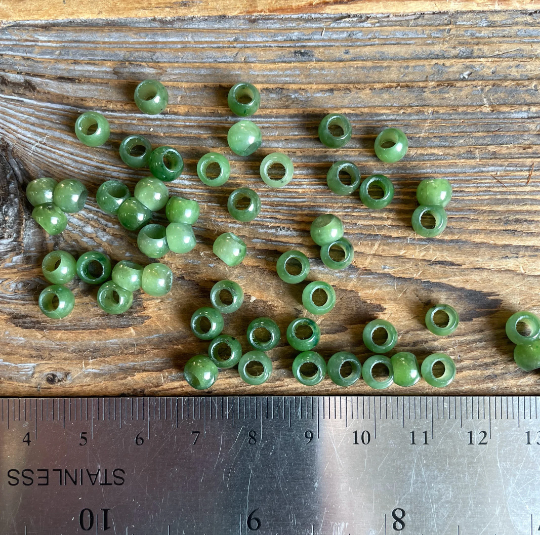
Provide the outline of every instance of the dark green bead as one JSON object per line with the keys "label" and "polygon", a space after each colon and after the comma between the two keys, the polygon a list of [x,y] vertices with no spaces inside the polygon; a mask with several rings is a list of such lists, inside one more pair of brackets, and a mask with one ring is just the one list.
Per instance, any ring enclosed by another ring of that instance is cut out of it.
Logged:
{"label": "dark green bead", "polygon": [[[191,319],[191,328],[194,334],[199,338],[203,340],[212,340],[222,333],[224,325],[224,320],[222,314],[217,310],[211,307],[202,307],[194,312]],[[204,325],[203,318],[207,320],[208,328]]]}
{"label": "dark green bead", "polygon": [[164,256],[169,252],[169,248],[166,235],[167,235],[165,226],[157,224],[149,224],[141,229],[138,234],[137,243],[140,251],[150,258],[160,258]]}
{"label": "dark green bead", "polygon": [[112,271],[110,258],[106,254],[96,251],[89,251],[84,253],[78,258],[76,266],[78,276],[83,282],[96,285],[101,284],[108,280]]}
{"label": "dark green bead", "polygon": [[112,270],[112,280],[119,286],[129,291],[133,292],[140,289],[142,280],[143,267],[136,263],[126,260],[122,260],[116,264]]}
{"label": "dark green bead", "polygon": [[330,148],[339,148],[345,145],[350,141],[352,133],[352,127],[348,119],[344,115],[332,113],[325,116],[320,123],[318,129],[319,140],[326,146]]}
{"label": "dark green bead", "polygon": [[[429,309],[425,317],[426,328],[434,334],[441,336],[446,336],[452,334],[457,329],[459,322],[459,316],[455,309],[449,305],[439,304]],[[444,325],[440,325],[435,322],[435,315],[442,313],[445,315]]]}
{"label": "dark green bead", "polygon": [[84,207],[88,194],[88,190],[79,180],[73,179],[67,179],[58,183],[55,188],[53,194],[53,203],[66,213],[75,213],[80,211]]}
{"label": "dark green bead", "polygon": [[263,351],[268,351],[274,348],[279,344],[281,333],[279,327],[272,319],[265,317],[254,319],[248,326],[247,331],[247,337],[248,341],[255,349]]}
{"label": "dark green bead", "polygon": [[529,345],[517,345],[514,349],[514,359],[518,367],[526,371],[531,371],[540,368],[540,340],[537,340]]}
{"label": "dark green bead", "polygon": [[184,377],[190,386],[198,390],[205,390],[211,388],[217,379],[218,377],[219,370],[215,363],[206,355],[197,355],[188,360],[184,367]]}
{"label": "dark green bead", "polygon": [[[375,174],[366,178],[361,184],[359,193],[361,202],[367,207],[373,209],[381,209],[386,207],[392,200],[394,196],[394,187],[391,181],[385,175],[379,174]],[[383,194],[381,198],[374,198],[369,191],[371,186],[377,186],[381,189]]]}
{"label": "dark green bead", "polygon": [[[344,161],[338,161],[331,166],[327,174],[327,184],[330,190],[336,194],[341,195],[349,195],[355,191],[359,187],[361,179],[360,173],[357,166],[350,162]],[[340,174],[345,174],[349,176],[349,184],[344,183],[342,177],[341,179]]]}
{"label": "dark green bead", "polygon": [[229,130],[227,136],[227,141],[230,148],[234,153],[240,156],[247,156],[253,153],[261,146],[262,140],[262,135],[258,126],[251,121],[243,120],[234,124]]}
{"label": "dark green bead", "polygon": [[136,231],[138,230],[149,222],[152,216],[152,212],[138,200],[132,197],[124,201],[119,208],[117,213],[120,224],[125,228],[132,231]]}
{"label": "dark green bead", "polygon": [[394,381],[398,386],[405,387],[409,387],[415,385],[420,379],[420,369],[415,355],[409,352],[401,352],[392,356],[391,359],[394,375]]}
{"label": "dark green bead", "polygon": [[122,203],[130,197],[130,193],[128,188],[125,184],[118,180],[110,180],[101,184],[96,193],[96,200],[99,207],[105,212],[111,215],[117,215],[117,214]]}
{"label": "dark green bead", "polygon": [[38,302],[40,308],[43,313],[50,318],[55,319],[60,319],[64,318],[70,314],[74,307],[75,299],[73,293],[67,288],[61,285],[52,285],[45,288],[40,294]]}
{"label": "dark green bead", "polygon": [[[363,330],[363,341],[366,347],[372,352],[380,354],[386,353],[392,350],[397,343],[398,337],[397,331],[391,323],[385,320],[377,319],[368,323]],[[385,341],[380,344],[376,343],[373,338],[375,333],[378,329],[385,331],[386,335]]]}
{"label": "dark green bead", "polygon": [[56,180],[51,178],[43,177],[31,181],[27,186],[26,191],[26,196],[29,202],[34,206],[38,206],[42,204],[53,202],[53,191],[57,184]]}
{"label": "dark green bead", "polygon": [[141,280],[141,289],[146,293],[153,296],[158,297],[164,296],[171,290],[173,282],[173,275],[171,269],[166,265],[159,263],[153,263],[144,267]]}
{"label": "dark green bead", "polygon": [[[348,267],[352,262],[354,258],[354,249],[351,242],[344,238],[340,239],[322,246],[320,254],[322,262],[331,269],[338,270]],[[340,260],[336,260],[329,255],[333,247],[341,250],[343,254],[343,258]]]}
{"label": "dark green bead", "polygon": [[130,135],[123,139],[119,148],[119,153],[122,160],[125,164],[132,168],[139,169],[148,166],[150,155],[152,151],[151,143],[144,137],[140,135]]}
{"label": "dark green bead", "polygon": [[[249,222],[256,218],[259,215],[261,207],[261,203],[259,195],[253,190],[249,188],[240,188],[233,191],[229,196],[227,206],[231,216],[238,221],[245,222]],[[246,205],[246,201],[249,203]]]}
{"label": "dark green bead", "polygon": [[[243,355],[238,364],[238,371],[241,379],[246,383],[250,385],[260,385],[266,382],[272,374],[272,360],[262,351],[256,350],[254,351],[250,351]],[[255,370],[249,369],[254,363],[258,364],[262,369]],[[255,371],[259,373],[254,373]]]}
{"label": "dark green bead", "polygon": [[168,105],[168,92],[161,82],[157,80],[147,79],[137,85],[134,94],[134,99],[137,106],[143,113],[150,115],[156,115],[162,112]]}
{"label": "dark green bead", "polygon": [[92,111],[81,114],[77,119],[75,125],[75,132],[77,137],[81,142],[90,147],[95,147],[103,145],[109,138],[110,134],[110,129],[108,121],[102,114]]}
{"label": "dark green bead", "polygon": [[382,161],[386,163],[394,163],[402,159],[408,151],[408,141],[406,136],[400,129],[394,128],[387,128],[378,135],[375,141],[374,147],[377,157]]}
{"label": "dark green bead", "polygon": [[[292,372],[294,377],[302,384],[306,386],[314,386],[320,383],[326,375],[327,367],[323,357],[318,353],[314,351],[307,351],[299,354],[294,360],[292,366]],[[315,367],[314,373],[310,373],[313,371],[313,367]]]}
{"label": "dark green bead", "polygon": [[[321,315],[331,311],[335,305],[336,301],[336,296],[333,287],[327,283],[322,281],[313,281],[304,288],[302,295],[302,302],[305,309],[309,312],[316,315]],[[322,292],[324,294],[320,300],[317,294],[321,294]]]}
{"label": "dark green bead", "polygon": [[[228,280],[223,280],[216,283],[212,288],[210,294],[210,299],[213,306],[223,314],[236,312],[241,306],[244,299],[244,293],[240,285],[235,282]],[[224,291],[229,297],[226,304],[222,300],[222,294]]]}
{"label": "dark green bead", "polygon": [[53,203],[44,203],[35,207],[32,212],[32,217],[49,235],[56,235],[62,232],[67,227],[67,218],[64,212]]}
{"label": "dark green bead", "polygon": [[[535,315],[526,311],[521,311],[516,313],[515,313],[507,320],[506,327],[506,333],[509,339],[516,345],[529,345],[536,341],[540,336],[540,319]],[[527,328],[527,332],[521,332],[517,329],[519,324],[523,324]]]}
{"label": "dark green bead", "polygon": [[196,239],[191,225],[180,223],[170,223],[166,228],[166,238],[169,249],[174,253],[183,254],[192,250],[196,245]]}
{"label": "dark green bead", "polygon": [[[294,167],[292,161],[289,157],[282,153],[275,152],[266,156],[262,161],[260,165],[260,175],[265,184],[273,188],[279,188],[288,184],[293,179]],[[280,178],[272,178],[270,175],[271,169],[282,172],[283,176]]]}
{"label": "dark green bead", "polygon": [[[415,232],[421,236],[428,238],[440,235],[446,227],[447,223],[447,216],[445,210],[439,206],[418,206],[415,210],[412,216],[412,226]],[[427,214],[431,214],[435,220],[433,226],[423,226],[426,224],[422,221],[422,217]]]}
{"label": "dark green bead", "polygon": [[[285,282],[291,284],[296,284],[305,280],[309,274],[310,268],[309,259],[302,252],[295,250],[291,250],[283,253],[279,258],[276,265],[277,275]],[[295,263],[299,269],[294,268]]]}
{"label": "dark green bead", "polygon": [[231,111],[235,114],[243,117],[252,115],[259,109],[260,103],[260,94],[257,88],[251,84],[247,83],[236,83],[230,90],[228,94],[228,104]]}
{"label": "dark green bead", "polygon": [[152,152],[149,159],[149,167],[153,176],[165,182],[172,181],[180,176],[184,167],[184,163],[181,155],[176,149],[166,146],[155,148]]}
{"label": "dark green bead", "polygon": [[232,336],[222,334],[211,340],[209,347],[209,356],[218,368],[224,369],[233,367],[238,364],[242,355],[242,348],[240,342]]}
{"label": "dark green bead", "polygon": [[297,318],[289,324],[286,333],[287,340],[290,346],[299,351],[308,351],[316,347],[320,340],[321,333],[318,325],[312,320],[308,318]]}
{"label": "dark green bead", "polygon": [[195,224],[199,216],[200,208],[199,210],[199,205],[196,201],[176,196],[171,196],[166,206],[166,218],[172,223],[182,223],[190,225]]}
{"label": "dark green bead", "polygon": [[131,308],[133,301],[133,293],[112,281],[108,281],[101,285],[97,293],[97,301],[100,308],[109,314],[122,314]]}
{"label": "dark green bead", "polygon": [[[351,353],[347,352],[338,352],[330,358],[327,364],[327,371],[330,378],[336,385],[344,387],[349,387],[358,381],[361,376],[362,368],[361,364],[357,357]],[[343,366],[348,364],[351,369],[350,374],[344,375]]]}
{"label": "dark green bead", "polygon": [[[362,376],[367,385],[375,389],[385,389],[392,385],[394,375],[392,362],[388,357],[381,355],[375,355],[368,358],[362,366]],[[382,364],[388,369],[388,377],[382,380],[376,379],[373,375],[373,368],[378,364]]]}
{"label": "dark green bead", "polygon": [[[441,353],[433,354],[424,359],[421,366],[421,372],[422,376],[427,383],[434,387],[439,387],[439,388],[448,386],[454,379],[456,374],[456,367],[452,359],[448,355]],[[436,377],[433,373],[433,367],[439,362],[443,364],[445,369],[444,373],[440,377]]]}
{"label": "dark green bead", "polygon": [[330,214],[325,214],[317,217],[312,223],[310,229],[310,233],[313,240],[317,245],[321,246],[338,240],[343,237],[344,231],[342,221],[337,216]]}
{"label": "dark green bead", "polygon": [[160,180],[153,177],[148,177],[140,180],[136,185],[134,191],[134,197],[151,211],[158,211],[165,207],[169,199],[168,187]]}
{"label": "dark green bead", "polygon": [[[230,176],[230,164],[226,157],[221,154],[213,152],[211,152],[202,156],[197,163],[197,172],[198,176],[203,183],[209,186],[217,187],[226,183]],[[208,169],[211,165],[219,167],[219,173],[214,177],[208,177]]]}
{"label": "dark green bead", "polygon": [[238,237],[232,233],[223,233],[215,241],[213,247],[213,251],[223,262],[232,267],[241,263],[246,255],[246,244]]}
{"label": "dark green bead", "polygon": [[72,281],[76,274],[76,260],[70,253],[60,250],[56,250],[47,254],[42,261],[42,269],[44,277],[52,284],[66,284]]}
{"label": "dark green bead", "polygon": [[420,205],[431,206],[440,206],[444,208],[447,206],[451,199],[452,195],[452,187],[450,183],[447,179],[423,179],[418,186],[416,193],[417,199]]}

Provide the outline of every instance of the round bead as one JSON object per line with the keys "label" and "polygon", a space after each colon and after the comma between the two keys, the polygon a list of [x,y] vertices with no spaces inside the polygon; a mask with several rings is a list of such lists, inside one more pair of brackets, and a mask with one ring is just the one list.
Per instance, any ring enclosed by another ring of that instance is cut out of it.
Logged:
{"label": "round bead", "polygon": [[[309,259],[302,252],[295,250],[291,250],[283,253],[278,259],[276,267],[278,276],[285,282],[291,284],[296,284],[305,280],[309,274],[310,268]],[[299,264],[299,270],[295,269],[292,265]]]}
{"label": "round bead", "polygon": [[118,180],[110,180],[102,183],[98,189],[96,195],[96,200],[99,207],[105,212],[111,215],[117,215],[117,214],[122,203],[130,197],[130,193],[128,188],[125,184]]}
{"label": "round bead", "polygon": [[215,363],[206,355],[197,355],[188,360],[184,367],[184,377],[190,386],[198,390],[203,390],[211,388],[217,379],[218,377],[219,370]]}
{"label": "round bead", "polygon": [[169,198],[168,187],[160,180],[152,177],[148,177],[140,180],[136,185],[134,191],[134,197],[151,211],[158,211],[166,206]]}
{"label": "round bead", "polygon": [[[434,387],[445,387],[451,383],[454,379],[456,374],[456,367],[452,359],[448,355],[441,353],[433,354],[424,359],[421,366],[421,375],[427,383]],[[433,373],[433,368],[435,364],[441,362],[444,366],[444,373],[439,377],[435,377]]]}
{"label": "round bead", "polygon": [[171,269],[166,265],[159,263],[153,263],[144,267],[141,280],[141,289],[146,293],[153,296],[158,297],[164,296],[171,290],[173,281],[173,275]]}
{"label": "round bead", "polygon": [[166,234],[166,229],[164,226],[157,224],[148,224],[139,231],[137,242],[140,251],[150,258],[160,258],[166,255],[169,251]]}
{"label": "round bead", "polygon": [[415,385],[420,379],[420,369],[415,355],[409,352],[401,352],[392,356],[391,359],[394,375],[394,381],[398,386],[405,387],[409,387]]}
{"label": "round bead", "polygon": [[336,241],[343,237],[344,231],[342,221],[337,216],[330,214],[325,214],[317,217],[312,223],[310,229],[311,237],[316,244],[320,246]]}
{"label": "round bead", "polygon": [[[352,127],[348,119],[344,115],[332,113],[325,116],[320,123],[318,129],[319,140],[326,146],[330,148],[338,148],[344,146],[350,141],[352,133]],[[334,130],[340,130],[337,132]]]}
{"label": "round bead", "polygon": [[72,281],[76,274],[76,260],[70,253],[60,250],[56,250],[47,254],[42,261],[42,269],[44,277],[52,284],[66,284]]}
{"label": "round bead", "polygon": [[89,251],[82,254],[77,260],[76,267],[78,277],[85,283],[96,285],[101,284],[108,280],[111,274],[111,263],[110,259],[106,254],[96,251]]}
{"label": "round bead", "polygon": [[[213,306],[223,314],[236,312],[241,306],[244,299],[244,293],[240,285],[235,282],[228,280],[223,280],[216,283],[212,288],[210,292],[210,299]],[[229,298],[225,304],[222,300],[222,291],[228,294]]]}
{"label": "round bead", "polygon": [[378,135],[375,141],[374,147],[377,157],[382,161],[388,163],[394,163],[402,159],[408,151],[408,141],[406,136],[400,129],[394,128],[387,128]]}
{"label": "round bead", "polygon": [[431,206],[440,206],[444,208],[447,206],[451,199],[452,195],[452,187],[450,183],[447,179],[423,179],[418,186],[416,193],[417,199],[420,205]]}
{"label": "round bead", "polygon": [[192,225],[196,223],[200,212],[199,205],[196,201],[177,196],[171,196],[168,201],[166,207],[166,218],[172,223],[182,223]]}
{"label": "round bead", "polygon": [[[321,333],[318,325],[312,320],[308,318],[297,318],[289,324],[286,333],[287,340],[290,346],[299,351],[308,351],[316,347],[320,340]],[[301,333],[302,329],[305,330],[303,334]]]}
{"label": "round bead", "polygon": [[[217,310],[211,307],[202,307],[194,312],[191,319],[191,328],[194,334],[199,338],[203,340],[211,340],[217,337],[222,332],[224,325],[224,320],[222,314]],[[204,325],[203,319],[206,319],[210,326],[207,329]]]}
{"label": "round bead", "polygon": [[53,194],[53,203],[66,213],[75,213],[79,211],[84,207],[88,194],[88,190],[79,180],[73,179],[66,179],[58,183],[55,188]]}
{"label": "round bead", "polygon": [[540,368],[540,340],[538,340],[528,345],[517,345],[514,349],[514,359],[518,367],[526,371],[531,371]]}
{"label": "round bead", "polygon": [[123,260],[116,264],[112,270],[112,280],[119,286],[131,292],[133,292],[140,289],[142,279],[143,267],[140,265],[131,261]]}
{"label": "round bead", "polygon": [[134,99],[137,106],[143,113],[151,115],[156,115],[162,112],[168,105],[168,91],[160,81],[148,79],[138,84],[134,93]]}
{"label": "round bead", "polygon": [[151,143],[144,137],[140,135],[130,135],[123,139],[119,148],[119,153],[122,160],[128,167],[139,169],[148,166],[150,155],[152,151]]}
{"label": "round bead", "polygon": [[241,263],[246,255],[246,244],[238,237],[232,233],[223,233],[215,241],[213,245],[213,251],[223,262],[232,267]]}
{"label": "round bead", "polygon": [[64,318],[70,314],[74,307],[75,299],[73,293],[67,288],[61,285],[52,285],[45,288],[40,294],[38,302],[40,310],[48,317],[54,319],[60,319]]}
{"label": "round bead", "polygon": [[[516,313],[515,313],[507,320],[506,327],[506,333],[509,339],[516,345],[528,345],[536,341],[540,336],[540,319],[535,315],[526,311],[521,311]],[[521,333],[518,329],[518,324],[523,323],[528,328],[528,333]]]}
{"label": "round bead", "polygon": [[110,129],[108,121],[102,114],[92,111],[81,114],[77,119],[75,125],[75,132],[78,139],[84,144],[90,147],[96,147],[104,144],[109,139],[110,133]]}
{"label": "round bead", "polygon": [[[358,167],[351,162],[343,161],[338,161],[331,166],[327,174],[327,185],[332,192],[339,195],[349,195],[355,191],[359,187],[361,179],[360,173]],[[340,176],[340,174],[345,174],[349,176],[350,183],[346,184]]]}
{"label": "round bead", "polygon": [[49,235],[56,235],[62,232],[67,227],[67,218],[64,212],[53,203],[44,203],[35,207],[32,212],[32,217]]}
{"label": "round bead", "polygon": [[[280,340],[281,333],[279,327],[272,319],[265,317],[254,319],[248,326],[247,331],[247,337],[248,341],[255,349],[263,351],[268,351],[276,347]],[[265,335],[263,336],[258,330],[266,331]]]}
{"label": "round bead", "polygon": [[53,202],[53,191],[57,184],[56,180],[51,178],[43,177],[31,181],[27,186],[26,191],[26,197],[32,206],[38,206],[42,204]]}
{"label": "round bead", "polygon": [[[253,351],[250,351],[243,355],[238,364],[238,371],[241,378],[244,382],[250,385],[260,385],[266,382],[269,378],[272,372],[272,360],[262,351],[257,350]],[[249,366],[253,363],[256,363],[262,366],[262,370],[257,370],[259,373],[253,373],[253,370],[249,370]]]}
{"label": "round bead", "polygon": [[149,222],[152,216],[152,212],[138,200],[132,197],[125,200],[120,206],[117,213],[120,224],[128,230],[134,231],[138,230]]}
{"label": "round bead", "polygon": [[[302,301],[304,308],[314,315],[321,315],[331,311],[335,305],[336,301],[336,296],[333,287],[327,283],[322,281],[313,281],[304,288],[302,295]],[[317,302],[322,302],[322,304],[316,304],[314,301],[314,293],[325,293],[324,300],[319,301],[317,298]]]}
{"label": "round bead", "polygon": [[[372,352],[380,354],[386,353],[392,350],[397,343],[398,337],[397,331],[391,323],[385,320],[377,319],[368,323],[363,330],[363,341],[366,347]],[[386,332],[386,340],[380,344],[377,343],[373,340],[374,332],[380,329]]]}
{"label": "round bead", "polygon": [[[292,372],[294,377],[302,384],[306,386],[314,386],[320,383],[326,375],[327,368],[326,363],[321,355],[314,351],[305,351],[296,356],[292,365]],[[308,369],[315,367],[314,373],[309,373],[313,370]]]}
{"label": "round bead", "polygon": [[[394,372],[391,360],[387,357],[382,355],[375,355],[368,358],[362,366],[362,376],[367,385],[375,389],[385,389],[392,385]],[[382,380],[379,380],[373,377],[373,368],[378,364],[382,364],[388,369],[388,377]]]}
{"label": "round bead", "polygon": [[209,358],[215,363],[218,368],[224,369],[233,367],[238,364],[239,361],[242,356],[242,348],[240,342],[232,336],[222,334],[211,340],[209,347]]}
{"label": "round bead", "polygon": [[166,228],[166,237],[168,245],[171,251],[180,254],[186,253],[192,250],[196,245],[196,239],[191,225],[180,223],[170,223]]}
{"label": "round bead", "polygon": [[[392,183],[385,175],[379,174],[375,174],[366,178],[361,184],[359,192],[361,202],[367,207],[373,209],[381,209],[387,206],[392,201],[394,194],[394,187]],[[383,194],[381,198],[373,198],[369,190],[371,186],[377,186],[381,189]]]}
{"label": "round bead", "polygon": [[[324,245],[321,248],[320,254],[322,262],[331,269],[337,270],[346,268],[351,264],[354,258],[354,249],[350,241],[344,238],[340,239]],[[332,247],[339,248],[343,253],[343,259],[339,260],[333,259],[330,254]]]}
{"label": "round bead", "polygon": [[97,300],[98,304],[102,310],[109,314],[121,314],[127,311],[132,306],[133,300],[133,293],[130,291],[123,288],[111,280],[101,285],[97,293]]}
{"label": "round bead", "polygon": [[247,156],[253,153],[261,146],[262,140],[262,135],[258,126],[251,121],[243,120],[234,124],[229,130],[227,136],[227,141],[230,148],[234,153],[240,156]]}
{"label": "round bead", "polygon": [[[426,328],[434,334],[440,336],[446,336],[452,334],[457,329],[459,322],[459,318],[458,314],[454,308],[448,305],[440,304],[429,309],[425,317]],[[435,314],[443,313],[445,317],[444,325],[441,325],[435,322]]]}
{"label": "round bead", "polygon": [[260,103],[260,94],[257,88],[251,84],[247,83],[236,83],[230,90],[228,94],[228,104],[230,109],[235,115],[244,117],[252,115],[259,109]]}
{"label": "round bead", "polygon": [[[253,190],[249,188],[240,188],[233,191],[229,196],[227,206],[231,216],[238,221],[245,222],[249,222],[256,218],[260,212],[261,206],[260,196]],[[248,202],[247,206],[244,206],[246,199]]]}
{"label": "round bead", "polygon": [[[226,157],[221,154],[213,152],[211,152],[202,156],[197,163],[197,172],[198,176],[203,183],[209,186],[217,187],[223,185],[228,181],[230,174],[230,164]],[[219,168],[219,174],[215,177],[208,177],[208,168],[215,163]]]}
{"label": "round bead", "polygon": [[[265,184],[273,188],[279,188],[288,184],[293,178],[294,167],[291,159],[283,153],[273,152],[275,153],[268,154],[262,161],[260,165],[260,175]],[[270,177],[270,169],[277,169],[283,169],[283,176],[280,178],[274,178]]]}
{"label": "round bead", "polygon": [[[421,236],[428,238],[437,236],[443,232],[447,224],[447,216],[445,210],[439,206],[418,206],[413,213],[412,218],[412,225],[415,232]],[[422,221],[422,217],[426,214],[430,214],[434,217],[435,222],[433,227],[426,227]]]}
{"label": "round bead", "polygon": [[[338,352],[330,358],[327,364],[327,369],[329,377],[336,385],[344,387],[349,387],[358,381],[361,376],[362,370],[361,364],[357,357],[351,353],[347,352]],[[350,366],[351,370],[348,375],[344,375],[343,366],[347,364]]]}
{"label": "round bead", "polygon": [[149,168],[153,176],[165,182],[172,181],[180,176],[184,167],[184,163],[181,155],[176,149],[167,146],[163,146],[155,149],[151,152],[149,160]]}

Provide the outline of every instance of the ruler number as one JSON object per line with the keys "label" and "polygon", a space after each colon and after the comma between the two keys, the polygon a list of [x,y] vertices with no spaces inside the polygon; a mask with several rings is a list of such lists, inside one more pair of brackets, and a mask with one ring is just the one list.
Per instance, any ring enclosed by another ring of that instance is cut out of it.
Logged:
{"label": "ruler number", "polygon": [[251,430],[250,432],[249,430],[249,438],[248,443],[251,445],[255,445],[257,442],[257,434],[255,430]]}
{"label": "ruler number", "polygon": [[313,440],[314,436],[313,431],[309,430],[306,430],[304,435],[308,442],[306,443],[308,444]]}
{"label": "ruler number", "polygon": [[259,518],[253,516],[258,510],[259,509],[254,509],[249,515],[247,519],[247,526],[249,530],[254,531],[259,530],[261,526],[261,522]]}
{"label": "ruler number", "polygon": [[392,511],[392,517],[394,520],[392,526],[395,531],[402,531],[405,527],[405,523],[403,519],[405,518],[406,514],[404,509],[401,508],[397,508]]}
{"label": "ruler number", "polygon": [[[79,520],[80,526],[83,531],[90,531],[94,526],[94,522],[96,521],[96,517],[91,509],[86,508],[81,511],[79,516]],[[109,513],[110,509],[100,509],[103,514],[103,530],[106,531],[110,529],[109,520]],[[97,519],[96,527],[96,531],[98,526],[99,521]]]}
{"label": "ruler number", "polygon": [[197,443],[200,433],[200,431],[192,431],[192,435],[195,435],[194,442],[191,444],[194,445]]}
{"label": "ruler number", "polygon": [[80,433],[80,438],[81,442],[79,442],[79,446],[85,446],[87,443],[88,442],[87,433],[86,431]]}
{"label": "ruler number", "polygon": [[[488,433],[485,431],[479,431],[478,433],[481,438],[479,440],[476,444],[479,445],[486,445],[488,444],[487,439]],[[474,432],[473,431],[469,431],[468,433],[469,437],[469,441],[468,445],[475,445],[475,443],[473,437]]]}
{"label": "ruler number", "polygon": [[135,442],[137,446],[140,446],[144,444],[144,439],[141,435],[141,433],[138,433],[135,439]]}
{"label": "ruler number", "polygon": [[[421,444],[426,445],[428,445],[428,433],[427,431],[423,431],[422,433],[423,437],[423,442],[422,440]],[[410,432],[411,436],[411,445],[415,445],[419,444],[415,441],[415,431],[412,431]]]}
{"label": "ruler number", "polygon": [[[530,445],[532,444],[531,440],[531,431],[526,431],[527,439],[526,445]],[[536,438],[535,444],[538,445],[540,445],[540,440],[539,442],[540,436],[540,431],[537,431],[535,436],[533,437]],[[540,531],[540,527],[539,530],[537,531]]]}
{"label": "ruler number", "polygon": [[359,445],[361,441],[362,445],[367,445],[370,443],[370,439],[371,439],[369,431],[366,430],[361,433],[360,437],[360,441],[359,443],[358,436],[358,431],[354,431],[353,433],[354,437],[354,441],[353,444],[355,445]]}
{"label": "ruler number", "polygon": [[30,433],[28,432],[27,432],[23,439],[23,443],[26,443],[28,447],[32,441],[31,441],[30,437]]}

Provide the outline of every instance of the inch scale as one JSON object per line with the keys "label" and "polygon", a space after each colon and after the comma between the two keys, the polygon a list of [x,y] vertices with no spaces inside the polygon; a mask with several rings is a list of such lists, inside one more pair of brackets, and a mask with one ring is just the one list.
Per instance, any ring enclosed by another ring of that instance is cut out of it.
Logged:
{"label": "inch scale", "polygon": [[0,429],[0,535],[230,535],[513,535],[538,535],[540,531],[540,422],[538,418],[539,397],[255,397],[2,399]]}

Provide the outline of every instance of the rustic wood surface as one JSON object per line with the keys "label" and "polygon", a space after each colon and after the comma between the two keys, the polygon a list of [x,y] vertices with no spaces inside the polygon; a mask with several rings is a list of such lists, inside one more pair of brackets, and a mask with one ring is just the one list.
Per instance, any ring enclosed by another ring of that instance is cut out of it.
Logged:
{"label": "rustic wood surface", "polygon": [[[421,360],[432,352],[445,351],[456,360],[458,373],[454,384],[440,392],[421,382],[410,390],[393,386],[388,392],[399,394],[539,394],[539,373],[522,373],[513,363],[513,347],[504,334],[505,320],[519,308],[540,312],[538,284],[540,272],[540,167],[533,169],[539,153],[539,61],[540,15],[515,12],[391,16],[284,16],[63,23],[17,23],[0,30],[0,204],[2,212],[0,242],[0,395],[45,395],[194,394],[182,377],[183,365],[191,355],[205,352],[208,344],[191,335],[188,320],[195,309],[209,304],[209,291],[216,281],[228,277],[242,284],[247,299],[239,312],[226,316],[225,332],[239,337],[246,351],[246,325],[259,315],[275,318],[284,333],[290,320],[305,313],[299,301],[303,285],[290,286],[278,279],[274,266],[279,255],[294,246],[311,257],[310,280],[321,279],[335,285],[338,303],[332,313],[317,318],[323,334],[319,350],[325,358],[339,350],[350,350],[364,360],[369,355],[360,340],[364,324],[377,317],[393,321],[400,333],[398,349],[414,352]],[[168,254],[164,260],[175,272],[174,290],[162,299],[137,293],[132,310],[119,317],[108,316],[96,306],[96,289],[75,281],[76,308],[70,317],[61,321],[48,320],[38,309],[37,296],[45,284],[39,269],[43,256],[55,247],[79,254],[90,249],[104,250],[116,261],[125,258],[149,262],[136,248],[136,237],[96,207],[95,192],[101,182],[114,177],[131,186],[148,172],[128,169],[118,157],[119,141],[130,132],[147,135],[154,145],[168,144],[179,148],[187,163],[182,177],[170,185],[170,192],[197,199],[202,214],[195,228],[198,246],[187,255]],[[81,178],[91,193],[85,210],[70,216],[68,229],[58,237],[48,237],[34,224],[24,193],[27,182],[41,176]],[[225,132],[236,119],[227,111],[226,94],[237,80],[249,80],[261,88],[262,106],[253,119],[263,130],[264,146],[249,158],[240,158],[228,151]],[[358,164],[364,176],[377,171],[391,176],[397,190],[389,208],[377,212],[362,207],[357,195],[342,198],[329,193],[325,177],[331,162],[346,158]],[[295,383],[290,370],[295,353],[283,339],[271,353],[275,371],[269,383],[257,388],[242,384],[235,369],[222,372],[211,394],[343,394],[327,379],[313,389]],[[410,223],[417,183],[426,177],[448,177],[455,188],[445,233],[434,240],[414,235]],[[310,221],[325,211],[340,215],[357,254],[353,265],[338,273],[324,268],[309,234]],[[92,149],[79,144],[72,131],[76,116],[89,108],[103,111],[111,123],[112,137],[104,147]],[[137,81],[150,77],[160,78],[168,87],[171,102],[166,112],[155,118],[139,114],[132,97]],[[372,150],[375,135],[385,126],[400,126],[410,138],[410,151],[405,159],[394,165],[379,163]],[[353,140],[342,150],[327,150],[317,139],[317,123],[330,110],[345,112],[353,124]],[[280,190],[267,189],[258,175],[259,160],[272,151],[284,151],[295,161],[295,180]],[[232,179],[220,189],[205,187],[195,172],[197,159],[208,150],[223,152],[232,160]],[[240,224],[231,219],[226,208],[227,195],[240,185],[254,188],[261,195],[263,210],[254,223]],[[458,309],[462,323],[454,335],[441,339],[428,332],[422,320],[431,303],[446,302]],[[234,231],[248,243],[248,254],[243,265],[230,269],[212,254],[213,239],[224,231]],[[374,393],[361,382],[347,393]]]}

